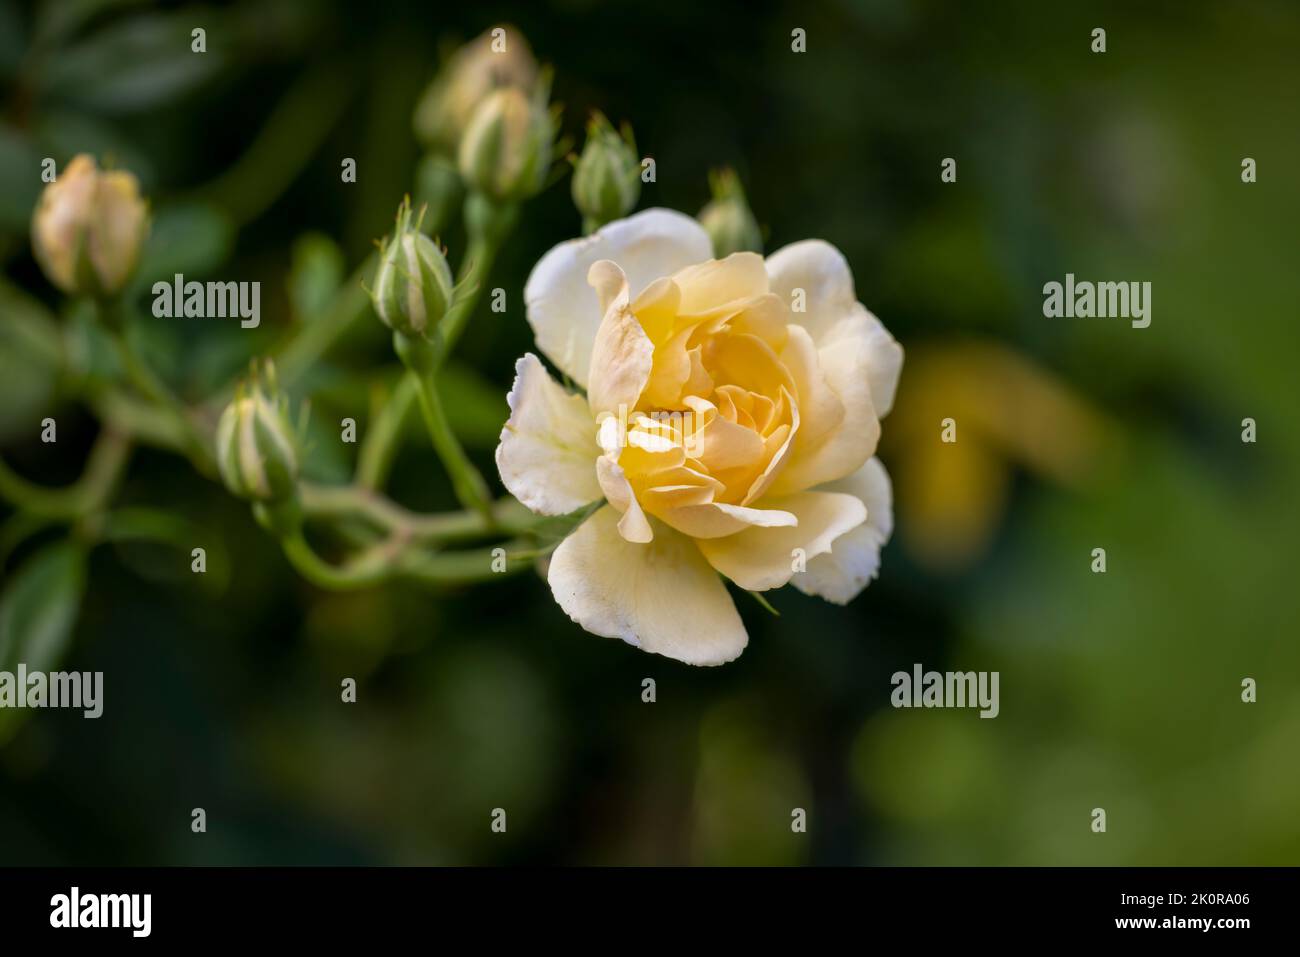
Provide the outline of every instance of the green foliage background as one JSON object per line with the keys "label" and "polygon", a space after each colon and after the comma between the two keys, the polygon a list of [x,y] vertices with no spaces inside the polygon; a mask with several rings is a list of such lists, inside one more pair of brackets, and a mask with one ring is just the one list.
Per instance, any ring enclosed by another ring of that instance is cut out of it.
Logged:
{"label": "green foliage background", "polygon": [[[585,634],[567,620],[536,575],[442,594],[401,587],[335,596],[301,582],[243,507],[172,455],[139,453],[118,502],[168,532],[122,536],[84,556],[47,531],[3,560],[0,668],[19,629],[68,645],[66,667],[106,672],[105,717],[45,712],[7,729],[0,753],[0,863],[516,863],[1294,864],[1300,861],[1300,659],[1294,561],[1300,457],[1296,408],[1300,7],[1287,3],[953,4],[893,1],[740,4],[563,2],[490,5],[246,2],[211,6],[0,1],[0,444],[15,470],[54,485],[77,477],[96,424],[67,397],[60,356],[102,362],[84,317],[65,314],[31,259],[27,231],[43,158],[90,150],[138,173],[156,215],[137,300],[151,275],[262,281],[263,326],[161,320],[146,324],[150,359],[184,395],[203,396],[319,306],[387,229],[417,160],[409,115],[444,43],[511,21],[554,68],[567,131],[578,137],[589,109],[630,121],[659,172],[640,204],[698,210],[711,166],[736,165],[771,248],[821,236],[847,253],[862,297],[913,355],[973,339],[998,341],[1052,374],[1102,416],[1122,452],[1115,467],[1075,490],[1018,472],[1008,508],[975,561],[940,571],[908,551],[906,521],[885,553],[882,577],[847,610],[779,592],[776,619],[738,593],[752,643],[734,665],[699,671]],[[450,392],[455,426],[487,474],[515,358],[532,344],[520,306],[523,280],[541,252],[580,229],[564,183],[531,201],[493,276],[510,296],[506,315],[480,309],[463,343]],[[327,424],[352,414],[364,430],[374,365],[392,362],[379,322],[368,323],[312,371],[315,478],[344,479],[351,461]],[[913,666],[1001,671],[1001,716],[889,708],[890,673]],[[1064,276],[1153,282],[1153,325],[1043,319],[1041,285]],[[451,508],[455,502],[422,435],[415,432],[397,464],[393,495],[415,508]],[[208,547],[209,574],[189,574],[188,541]],[[1089,573],[1089,552],[1101,544],[1110,554],[1107,575]],[[58,445],[38,442],[41,416],[58,417]],[[339,703],[340,677],[359,679],[359,703]],[[809,834],[790,834],[790,808],[808,809]],[[958,184],[939,183],[943,156],[959,158]],[[206,27],[209,53],[189,53],[189,30]],[[357,158],[359,183],[339,183],[342,156]],[[905,368],[895,416],[917,401]],[[508,809],[508,834],[489,832],[491,808]],[[1259,183],[1240,182],[1241,157],[1258,160]],[[1108,53],[1089,52],[1092,27],[1108,29]],[[1239,442],[1243,417],[1258,420],[1258,444]],[[1259,681],[1259,703],[1240,702],[1244,676]],[[1107,809],[1108,833],[1090,833],[1092,808]],[[202,806],[209,833],[191,834],[190,809]],[[807,30],[808,53],[790,53],[794,26]],[[657,679],[658,703],[641,703],[644,677]],[[881,453],[890,469],[908,450],[888,442]]]}

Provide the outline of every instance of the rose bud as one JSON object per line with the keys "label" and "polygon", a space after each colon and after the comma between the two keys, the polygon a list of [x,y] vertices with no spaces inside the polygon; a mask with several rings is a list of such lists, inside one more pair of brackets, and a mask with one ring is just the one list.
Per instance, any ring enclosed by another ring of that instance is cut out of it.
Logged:
{"label": "rose bud", "polygon": [[444,255],[435,242],[420,231],[421,216],[412,221],[409,201],[404,200],[398,211],[395,233],[383,245],[372,296],[377,314],[389,328],[408,337],[420,337],[433,329],[453,303],[455,292],[453,275]]}
{"label": "rose bud", "polygon": [[413,123],[417,137],[427,149],[454,155],[465,128],[478,104],[495,89],[511,87],[530,92],[537,81],[537,65],[525,38],[513,27],[501,27],[502,33],[494,37],[492,31],[487,31],[458,50],[440,71],[421,98],[415,112]]}
{"label": "rose bud", "polygon": [[523,200],[539,192],[545,183],[549,168],[557,129],[556,118],[547,104],[548,86],[543,82],[533,93],[532,98],[516,88],[500,89],[492,93],[477,107],[461,140],[458,159],[461,176],[469,187],[499,203]]}
{"label": "rose bud", "polygon": [[572,181],[572,198],[584,220],[584,233],[590,233],[606,223],[626,216],[638,202],[641,186],[639,161],[629,127],[625,127],[621,136],[601,113],[595,113],[588,125],[586,144],[575,168]]}
{"label": "rose bud", "polygon": [[148,205],[140,196],[137,178],[129,172],[117,170],[99,171],[92,156],[81,154],[73,159],[56,181],[46,186],[32,218],[32,241],[35,257],[51,282],[67,294],[107,297],[119,292],[134,271],[149,228]]}
{"label": "rose bud", "polygon": [[720,259],[741,251],[762,252],[762,239],[760,229],[748,205],[738,176],[730,169],[724,169],[709,175],[713,199],[699,212],[697,219],[711,238],[715,257]]}
{"label": "rose bud", "polygon": [[228,490],[238,497],[257,502],[275,502],[290,498],[296,490],[298,471],[297,436],[289,421],[287,400],[277,392],[273,368],[268,361],[263,375],[243,384],[235,398],[225,409],[218,423],[216,445],[219,471]]}

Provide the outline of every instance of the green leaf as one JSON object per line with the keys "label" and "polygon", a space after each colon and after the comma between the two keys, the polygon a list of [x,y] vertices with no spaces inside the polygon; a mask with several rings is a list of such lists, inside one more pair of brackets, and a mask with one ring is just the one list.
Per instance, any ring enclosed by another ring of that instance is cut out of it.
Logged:
{"label": "green leaf", "polygon": [[[67,653],[85,588],[86,554],[80,544],[64,541],[49,546],[32,556],[7,583],[0,597],[0,670],[14,672],[22,662],[29,672],[56,670]],[[28,710],[0,708],[0,743],[7,739]]]}
{"label": "green leaf", "polygon": [[53,2],[48,1],[37,5],[33,27],[32,45],[39,47],[55,47],[65,42],[97,17],[131,5],[140,5],[143,0],[60,0]]}
{"label": "green leaf", "polygon": [[0,230],[26,236],[34,209],[41,190],[41,155],[26,133],[0,122],[0,179],[5,185],[0,191]]}
{"label": "green leaf", "polygon": [[129,295],[133,298],[159,280],[171,281],[177,273],[185,274],[187,281],[209,275],[227,259],[233,247],[236,229],[227,215],[217,208],[200,203],[169,206],[154,212],[149,236],[143,251],[138,272]]}
{"label": "green leaf", "polygon": [[0,443],[25,433],[30,436],[32,428],[53,397],[62,361],[62,349],[59,331],[52,316],[36,301],[15,287],[0,281]]}
{"label": "green leaf", "polygon": [[345,269],[344,255],[336,242],[328,236],[318,233],[309,233],[300,237],[293,245],[291,270],[288,282],[288,293],[295,318],[300,322],[311,321],[325,312],[343,281]]}
{"label": "green leaf", "polygon": [[[229,559],[221,537],[212,527],[200,524],[171,510],[149,507],[128,507],[113,511],[107,518],[103,530],[103,541],[111,544],[118,558],[136,574],[148,581],[174,586],[182,582],[197,585],[214,594],[223,591],[229,579]],[[207,573],[200,576],[190,575],[190,553],[196,542],[203,542],[207,555]],[[178,562],[178,552],[184,559]]]}
{"label": "green leaf", "polygon": [[47,61],[40,76],[42,94],[85,106],[98,113],[122,113],[145,110],[179,99],[215,75],[228,62],[219,45],[225,21],[209,13],[203,18],[208,40],[207,53],[198,54],[191,50],[191,31],[196,25],[193,13],[140,16],[117,23],[111,23]]}
{"label": "green leaf", "polygon": [[41,158],[48,156],[57,160],[59,173],[73,156],[80,153],[88,153],[94,156],[101,168],[127,169],[140,180],[142,190],[146,196],[153,192],[156,179],[156,171],[152,157],[137,145],[114,124],[84,113],[72,110],[50,109],[36,118],[34,131]]}
{"label": "green leaf", "polygon": [[15,511],[0,524],[0,569],[6,564],[10,556],[26,541],[33,536],[59,523],[58,519],[23,511]]}
{"label": "green leaf", "polygon": [[22,15],[15,0],[0,0],[0,76],[7,79],[16,73],[27,43]]}
{"label": "green leaf", "polygon": [[0,670],[12,671],[20,661],[30,670],[47,670],[58,666],[66,654],[85,587],[86,553],[79,544],[63,541],[48,546],[28,559],[0,593]]}

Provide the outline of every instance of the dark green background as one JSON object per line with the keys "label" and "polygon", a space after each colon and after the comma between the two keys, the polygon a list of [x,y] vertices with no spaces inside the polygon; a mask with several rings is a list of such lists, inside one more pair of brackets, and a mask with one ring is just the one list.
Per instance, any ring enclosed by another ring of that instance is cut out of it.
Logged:
{"label": "dark green background", "polygon": [[[580,631],[534,575],[441,595],[404,587],[333,596],[302,583],[243,507],[169,454],[139,453],[120,499],[194,521],[213,562],[199,581],[178,549],[96,549],[68,667],[106,672],[105,717],[42,713],[0,750],[0,863],[783,863],[1296,864],[1300,853],[1300,660],[1297,644],[1297,263],[1300,9],[1294,3],[764,3],[296,4],[253,0],[212,7],[123,3],[0,4],[0,253],[8,282],[62,308],[31,260],[26,232],[43,158],[90,150],[138,173],[155,209],[154,250],[179,256],[188,277],[262,281],[263,327],[151,325],[153,361],[195,399],[287,329],[293,244],[308,231],[335,237],[350,271],[389,226],[418,156],[409,116],[445,42],[514,22],[554,71],[570,135],[594,107],[631,124],[659,173],[640,203],[698,211],[712,166],[735,165],[773,248],[808,236],[829,239],[849,256],[862,300],[882,318],[910,355],[881,454],[893,473],[939,430],[899,437],[909,410],[944,405],[945,379],[908,374],[943,355],[998,394],[965,343],[995,341],[1074,394],[1102,424],[1115,460],[1087,482],[1042,476],[1008,443],[988,442],[1012,479],[1006,508],[988,504],[990,535],[960,561],[909,546],[908,520],[927,505],[899,480],[900,525],[877,582],[846,610],[785,591],[772,596],[779,620],[737,592],[752,641],[737,663],[698,671]],[[480,310],[460,350],[466,383],[456,416],[475,457],[488,472],[515,358],[532,345],[520,298],[530,264],[580,227],[565,180],[530,203],[491,280],[509,291],[506,315]],[[0,336],[0,446],[15,469],[53,484],[75,478],[96,425]],[[348,455],[325,423],[366,415],[366,381],[392,357],[374,321],[314,371],[317,478],[344,478]],[[1001,716],[889,708],[889,675],[913,666],[1001,671]],[[1063,276],[1153,282],[1153,325],[1044,319],[1040,287]],[[417,432],[397,464],[393,495],[416,508],[453,507],[451,492]],[[40,445],[36,423],[47,413],[60,421],[57,447]],[[192,26],[206,27],[209,51],[201,62],[187,48]],[[359,703],[339,703],[340,677],[358,677]],[[342,156],[358,159],[359,183],[339,183]],[[1108,548],[1108,574],[1089,573],[1090,550]],[[942,157],[959,159],[958,183],[939,183]],[[790,833],[790,808],[808,809],[808,834]],[[491,808],[508,809],[508,834],[489,832]],[[1258,160],[1259,183],[1240,182],[1241,157]],[[1238,440],[1244,416],[1258,420],[1258,444]],[[1094,26],[1108,29],[1108,53],[1089,52]],[[1259,703],[1240,702],[1244,676],[1259,681]],[[192,807],[207,809],[208,833],[190,833]],[[1107,834],[1089,831],[1093,807],[1108,810]],[[790,52],[791,28],[807,30],[808,53]],[[644,677],[657,679],[658,703],[641,703]],[[0,567],[10,577],[32,545]]]}

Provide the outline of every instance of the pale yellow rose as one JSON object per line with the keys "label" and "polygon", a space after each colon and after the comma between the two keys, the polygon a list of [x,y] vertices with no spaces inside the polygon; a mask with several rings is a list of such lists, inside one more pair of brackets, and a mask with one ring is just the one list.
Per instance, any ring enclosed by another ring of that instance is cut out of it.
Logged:
{"label": "pale yellow rose", "polygon": [[563,515],[602,498],[607,502],[558,546],[549,563],[548,580],[559,605],[584,629],[695,665],[731,661],[743,650],[748,637],[720,575],[753,592],[786,585],[842,604],[854,598],[878,572],[880,548],[892,532],[891,484],[875,453],[881,418],[891,406],[902,363],[902,350],[875,316],[858,302],[848,264],[836,248],[815,239],[788,246],[768,258],[747,251],[713,261],[709,237],[695,219],[657,208],[608,225],[589,237],[559,245],[540,260],[524,288],[527,313],[541,351],[587,395],[566,392],[531,353],[520,360],[496,459],[505,486],[532,511]]}
{"label": "pale yellow rose", "polygon": [[34,254],[49,280],[66,294],[113,295],[122,288],[135,269],[149,227],[148,208],[139,191],[139,183],[133,174],[119,170],[100,171],[90,155],[77,154],[55,181],[45,187],[32,219],[32,242]]}

